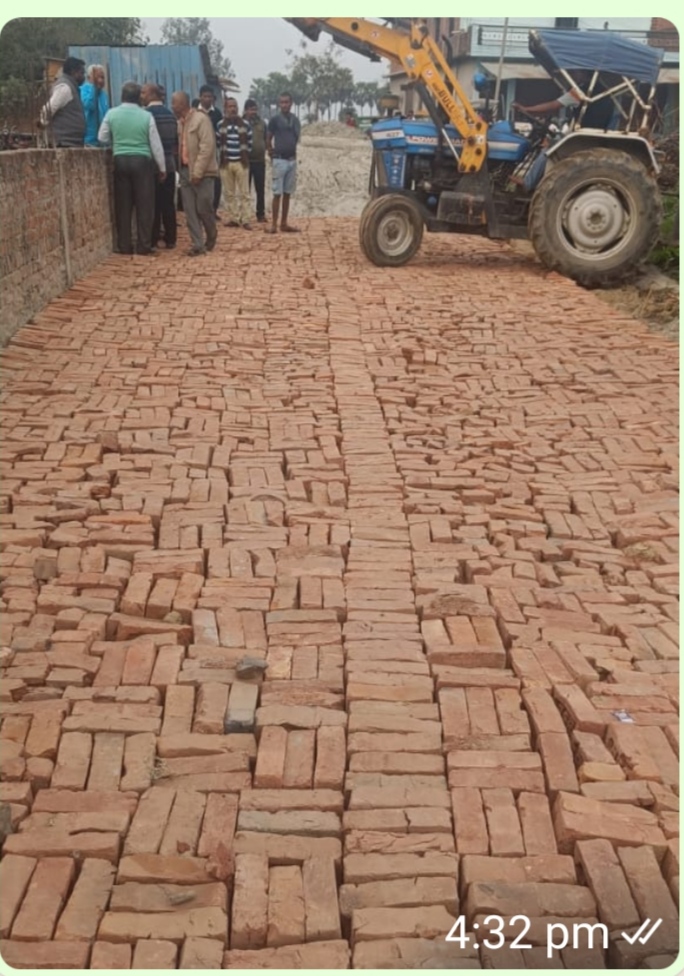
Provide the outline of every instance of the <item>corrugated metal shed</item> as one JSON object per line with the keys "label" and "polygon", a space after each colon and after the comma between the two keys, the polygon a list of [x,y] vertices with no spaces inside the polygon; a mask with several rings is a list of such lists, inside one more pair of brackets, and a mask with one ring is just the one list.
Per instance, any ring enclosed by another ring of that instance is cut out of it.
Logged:
{"label": "corrugated metal shed", "polygon": [[97,46],[69,46],[69,55],[83,59],[88,64],[101,64],[106,68],[108,92],[112,106],[119,104],[122,85],[130,80],[140,84],[151,82],[165,86],[168,98],[175,90],[187,91],[191,98],[198,98],[200,85],[211,84],[220,101],[221,91],[218,81],[210,72],[208,54],[205,46],[175,45],[148,45],[119,47]]}

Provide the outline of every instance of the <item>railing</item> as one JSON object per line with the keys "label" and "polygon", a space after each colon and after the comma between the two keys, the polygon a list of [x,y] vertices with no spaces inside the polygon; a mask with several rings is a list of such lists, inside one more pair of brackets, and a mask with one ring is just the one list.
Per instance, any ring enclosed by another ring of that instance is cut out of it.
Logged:
{"label": "railing", "polygon": [[[469,40],[467,54],[478,56],[487,56],[500,55],[504,36],[504,25],[479,24],[475,23],[469,26],[467,30]],[[612,32],[635,41],[665,50],[665,63],[679,62],[679,36],[676,30],[653,31],[649,30],[614,30],[610,28]],[[511,58],[532,58],[528,50],[529,34],[530,30],[538,29],[540,25],[532,24],[522,26],[517,24],[506,29],[504,56]],[[544,28],[544,30],[553,30],[558,28]],[[601,31],[591,30],[596,33]]]}

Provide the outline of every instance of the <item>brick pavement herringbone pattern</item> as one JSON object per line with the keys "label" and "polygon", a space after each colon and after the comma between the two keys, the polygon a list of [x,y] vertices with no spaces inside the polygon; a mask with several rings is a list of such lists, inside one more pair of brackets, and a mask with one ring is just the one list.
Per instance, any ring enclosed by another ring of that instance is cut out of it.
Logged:
{"label": "brick pavement herringbone pattern", "polygon": [[[677,955],[678,849],[677,348],[572,284],[489,242],[431,238],[412,265],[395,271],[372,268],[358,253],[355,221],[310,220],[297,238],[223,233],[216,253],[189,263],[178,251],[149,259],[112,257],[18,332],[4,354],[0,499],[2,859],[0,863],[0,952],[8,965],[27,968],[538,968],[546,964],[547,924],[604,923],[610,947],[561,949],[551,961],[556,968],[664,966]],[[487,949],[475,934],[491,914],[529,916],[528,948]],[[646,944],[623,938],[656,916],[663,924]],[[459,914],[471,939],[465,947],[443,940]]]}

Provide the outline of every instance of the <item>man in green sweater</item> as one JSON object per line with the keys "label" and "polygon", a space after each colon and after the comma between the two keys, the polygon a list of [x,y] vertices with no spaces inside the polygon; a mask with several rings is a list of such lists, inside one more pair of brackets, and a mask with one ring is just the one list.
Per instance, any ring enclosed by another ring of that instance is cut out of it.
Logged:
{"label": "man in green sweater", "polygon": [[114,160],[114,198],[118,253],[132,254],[131,225],[133,208],[136,213],[137,236],[136,253],[144,255],[157,254],[151,245],[155,206],[155,175],[162,182],[166,177],[166,163],[162,145],[153,116],[140,106],[141,86],[131,81],[123,85],[120,105],[108,111],[99,129],[98,140],[105,146],[112,145]]}

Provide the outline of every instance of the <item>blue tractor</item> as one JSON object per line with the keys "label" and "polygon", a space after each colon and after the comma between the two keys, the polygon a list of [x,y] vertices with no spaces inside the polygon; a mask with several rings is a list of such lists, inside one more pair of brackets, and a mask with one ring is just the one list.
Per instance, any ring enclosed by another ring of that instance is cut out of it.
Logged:
{"label": "blue tractor", "polygon": [[497,239],[528,238],[543,264],[589,286],[619,281],[647,256],[657,237],[662,212],[657,180],[659,168],[650,138],[654,121],[656,84],[664,52],[607,31],[532,30],[528,44],[533,56],[559,87],[558,107],[573,105],[572,115],[565,127],[533,112],[521,134],[514,116],[491,123],[487,113],[476,113],[435,41],[430,37],[424,21],[411,20],[409,30],[360,19],[332,18],[290,21],[313,40],[324,30],[342,45],[372,59],[391,58],[400,62],[428,112],[429,119],[386,118],[372,126],[373,156],[369,200],[360,219],[360,244],[365,255],[378,266],[401,266],[418,252],[424,231],[477,234]]}
{"label": "blue tractor", "polygon": [[[465,172],[457,165],[466,141],[454,126],[444,122],[443,112],[423,84],[417,84],[431,119],[392,118],[379,121],[371,130],[374,150],[369,201],[361,217],[360,242],[365,255],[377,265],[399,266],[409,260],[420,248],[423,231],[468,233],[503,239],[528,238],[543,263],[589,287],[619,282],[645,258],[657,239],[662,212],[657,180],[658,164],[650,140],[656,83],[663,52],[608,32],[558,31],[531,31],[529,47],[536,59],[576,104],[571,120],[563,127],[557,120],[528,116],[518,132],[515,115],[487,126],[485,164],[475,172]],[[475,80],[484,95],[491,79],[481,76]]]}

